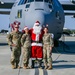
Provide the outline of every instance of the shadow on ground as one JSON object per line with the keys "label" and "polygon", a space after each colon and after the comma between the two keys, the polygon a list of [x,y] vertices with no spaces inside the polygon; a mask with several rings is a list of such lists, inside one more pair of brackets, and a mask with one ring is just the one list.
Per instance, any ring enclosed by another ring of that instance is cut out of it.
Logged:
{"label": "shadow on ground", "polygon": [[8,43],[0,43],[0,46],[4,46],[8,45]]}
{"label": "shadow on ground", "polygon": [[71,60],[67,61],[63,60],[58,60],[60,61],[53,61],[53,63],[58,63],[60,62],[65,63],[63,62],[67,63],[65,62],[69,63],[68,62],[70,63],[75,62],[75,61]]}
{"label": "shadow on ground", "polygon": [[71,54],[74,53],[75,53],[75,41],[66,41],[62,42],[64,41],[59,41],[59,46],[58,47],[54,47],[53,49],[53,53],[66,53],[64,54],[69,53],[70,54],[71,52]]}
{"label": "shadow on ground", "polygon": [[58,64],[60,65],[54,65],[52,66],[56,69],[62,69],[71,68],[75,68],[75,64],[71,65],[73,64],[64,64],[67,63],[75,63],[75,61],[73,60],[68,60],[70,61],[64,60],[61,60],[57,61],[53,61],[53,63],[64,63],[62,65]]}
{"label": "shadow on ground", "polygon": [[75,68],[75,65],[53,65],[53,68],[58,69],[64,69],[69,68],[67,69],[71,68]]}

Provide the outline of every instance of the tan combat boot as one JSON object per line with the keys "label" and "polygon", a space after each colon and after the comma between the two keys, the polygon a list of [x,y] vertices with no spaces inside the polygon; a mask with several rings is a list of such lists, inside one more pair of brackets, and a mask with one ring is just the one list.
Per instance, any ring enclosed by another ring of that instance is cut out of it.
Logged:
{"label": "tan combat boot", "polygon": [[18,65],[16,68],[20,69],[21,67]]}
{"label": "tan combat boot", "polygon": [[45,69],[49,68],[48,67],[47,64],[43,64],[45,65]]}
{"label": "tan combat boot", "polygon": [[51,70],[52,68],[52,63],[48,68],[48,70]]}
{"label": "tan combat boot", "polygon": [[12,65],[12,69],[16,69],[16,67],[13,63]]}
{"label": "tan combat boot", "polygon": [[28,64],[24,64],[23,68],[25,69],[29,69],[29,68]]}
{"label": "tan combat boot", "polygon": [[17,64],[16,63],[16,68],[20,69],[21,67]]}

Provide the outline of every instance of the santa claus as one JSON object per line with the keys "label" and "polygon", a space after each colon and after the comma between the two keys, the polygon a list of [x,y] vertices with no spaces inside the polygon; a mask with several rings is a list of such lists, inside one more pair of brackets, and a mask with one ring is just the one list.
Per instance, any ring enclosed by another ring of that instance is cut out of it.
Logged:
{"label": "santa claus", "polygon": [[39,68],[41,65],[41,61],[43,56],[42,43],[42,37],[43,35],[42,26],[41,26],[39,21],[36,21],[36,22],[33,27],[34,28],[30,29],[30,34],[32,43],[31,44],[31,53],[32,63],[32,67],[34,67],[34,61],[33,60],[37,59],[39,62]]}

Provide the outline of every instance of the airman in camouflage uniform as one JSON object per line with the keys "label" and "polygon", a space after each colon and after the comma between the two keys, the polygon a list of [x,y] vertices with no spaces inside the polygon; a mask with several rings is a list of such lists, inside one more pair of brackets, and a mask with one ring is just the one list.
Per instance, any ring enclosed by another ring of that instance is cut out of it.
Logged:
{"label": "airman in camouflage uniform", "polygon": [[16,24],[15,22],[14,26],[15,30],[14,30],[10,33],[9,33],[7,37],[8,43],[11,47],[12,46],[11,60],[12,67],[13,69],[18,68],[19,60],[20,60],[21,50],[21,38],[22,34],[23,33],[19,32],[18,28],[19,30],[19,24],[18,23]]}
{"label": "airman in camouflage uniform", "polygon": [[24,33],[21,39],[21,43],[23,47],[23,68],[25,69],[30,68],[28,66],[30,55],[31,42],[31,40],[30,36],[28,32],[29,30],[27,26],[23,29],[25,30],[25,35]]}
{"label": "airman in camouflage uniform", "polygon": [[[44,32],[43,39],[43,57],[45,68],[46,69],[50,69],[48,70],[52,69],[52,56],[51,58],[52,52],[52,47],[54,46],[52,36],[49,32],[48,34],[48,28],[46,26],[44,29],[45,34]],[[49,68],[48,66],[49,64]]]}

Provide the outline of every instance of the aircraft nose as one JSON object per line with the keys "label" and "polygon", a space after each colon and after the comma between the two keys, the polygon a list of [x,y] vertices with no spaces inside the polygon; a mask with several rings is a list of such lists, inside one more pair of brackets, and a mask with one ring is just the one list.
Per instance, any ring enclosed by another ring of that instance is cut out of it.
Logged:
{"label": "aircraft nose", "polygon": [[25,25],[29,25],[30,28],[33,27],[34,23],[37,21],[41,22],[40,23],[40,25],[44,25],[45,23],[45,14],[39,11],[35,11],[34,13],[29,14],[25,16],[26,20],[25,18]]}
{"label": "aircraft nose", "polygon": [[39,21],[42,26],[45,22],[45,14],[40,12],[37,12],[35,16],[34,14],[34,22]]}

